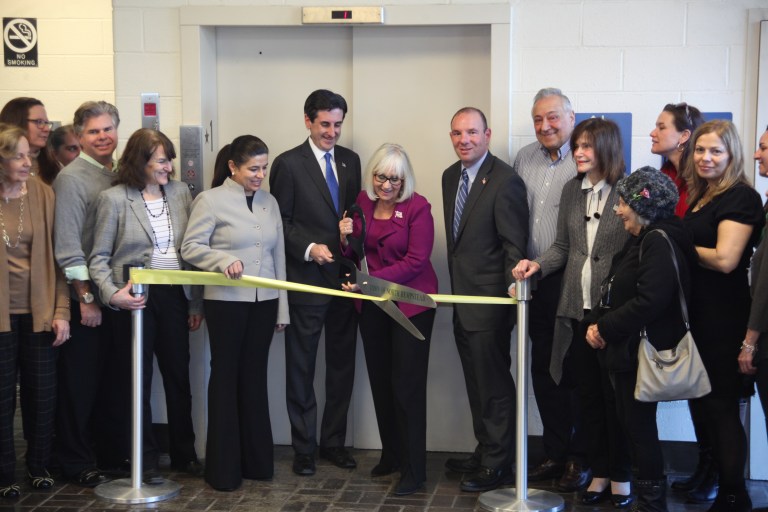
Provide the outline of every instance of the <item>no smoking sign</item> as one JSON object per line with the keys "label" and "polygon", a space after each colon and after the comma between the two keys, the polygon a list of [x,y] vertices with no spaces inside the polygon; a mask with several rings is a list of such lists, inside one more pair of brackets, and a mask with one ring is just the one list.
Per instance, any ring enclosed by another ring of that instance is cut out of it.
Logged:
{"label": "no smoking sign", "polygon": [[4,65],[7,67],[38,67],[38,46],[37,48],[38,37],[36,23],[36,18],[3,18]]}

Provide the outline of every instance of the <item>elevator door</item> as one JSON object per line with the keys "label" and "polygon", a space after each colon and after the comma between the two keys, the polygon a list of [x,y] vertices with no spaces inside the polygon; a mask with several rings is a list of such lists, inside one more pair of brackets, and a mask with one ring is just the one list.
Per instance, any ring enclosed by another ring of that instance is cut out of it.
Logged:
{"label": "elevator door", "polygon": [[[448,135],[452,113],[469,104],[487,111],[490,100],[490,26],[385,27],[250,27],[218,28],[216,37],[218,106],[217,129],[219,146],[246,132],[262,137],[270,149],[270,159],[304,141],[308,134],[303,122],[303,103],[309,92],[322,87],[341,93],[348,101],[349,110],[339,143],[360,153],[364,168],[373,151],[384,142],[398,142],[409,152],[417,177],[417,190],[431,202],[436,234],[432,260],[437,270],[442,294],[450,291],[446,262],[440,179],[443,170],[456,159]],[[451,309],[439,308],[431,345],[428,392],[428,448],[432,450],[473,450],[475,443],[460,364],[451,332]],[[358,342],[356,377],[347,443],[360,448],[377,448],[379,441],[362,348]],[[290,444],[290,430],[285,403],[284,335],[274,336],[269,363],[269,400],[274,439],[277,444]],[[322,339],[316,373],[319,415],[323,406],[324,361]]]}

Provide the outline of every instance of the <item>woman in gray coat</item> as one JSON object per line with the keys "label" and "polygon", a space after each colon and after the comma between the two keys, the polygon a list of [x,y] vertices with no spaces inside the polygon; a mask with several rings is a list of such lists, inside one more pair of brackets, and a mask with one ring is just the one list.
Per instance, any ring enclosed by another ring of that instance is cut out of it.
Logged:
{"label": "woman in gray coat", "polygon": [[[218,286],[204,286],[204,304],[210,338],[211,370],[208,393],[208,431],[206,453],[206,481],[216,490],[231,491],[240,487],[243,478],[261,480],[270,479],[273,474],[273,445],[267,394],[267,374],[269,347],[275,330],[282,331],[289,322],[287,292],[264,288]],[[183,258],[203,271],[220,272],[230,279],[238,279],[243,275],[286,280],[284,240],[281,214],[275,198],[260,188],[267,175],[268,149],[264,142],[249,134],[233,139],[227,160],[230,174],[220,185],[201,193],[195,200],[182,247]]]}
{"label": "woman in gray coat", "polygon": [[173,144],[162,132],[141,128],[130,137],[119,163],[115,186],[102,192],[95,203],[98,221],[95,228],[93,248],[89,260],[89,272],[98,289],[101,302],[109,307],[115,342],[115,350],[107,364],[121,375],[113,381],[121,383],[118,400],[123,404],[126,428],[118,435],[127,456],[130,452],[130,434],[132,310],[144,309],[143,391],[144,482],[159,483],[158,466],[158,446],[153,434],[150,398],[154,354],[156,355],[163,380],[168,415],[169,443],[172,468],[198,476],[203,473],[195,451],[195,438],[191,415],[191,394],[189,376],[189,332],[200,327],[202,304],[200,298],[191,301],[191,292],[180,286],[168,285],[153,285],[145,296],[133,296],[124,267],[140,265],[152,269],[184,269],[188,267],[178,254],[192,201],[187,185],[171,179],[174,173],[172,161],[176,156]]}
{"label": "woman in gray coat", "polygon": [[631,464],[627,436],[620,430],[614,398],[604,360],[597,351],[591,349],[585,339],[586,327],[581,325],[582,318],[599,303],[601,284],[608,274],[613,256],[622,249],[629,235],[623,228],[621,220],[613,214],[612,208],[619,201],[615,184],[623,175],[625,167],[620,133],[617,125],[611,121],[593,117],[578,124],[572,134],[570,144],[579,175],[563,187],[559,212],[556,239],[552,246],[536,260],[521,260],[512,272],[516,279],[528,278],[541,271],[542,277],[565,267],[562,293],[557,313],[550,369],[555,381],[568,385],[576,384],[580,398],[579,425],[588,440],[588,461],[594,477],[582,500],[589,505],[610,493],[616,507],[625,507],[631,502],[630,493]]}

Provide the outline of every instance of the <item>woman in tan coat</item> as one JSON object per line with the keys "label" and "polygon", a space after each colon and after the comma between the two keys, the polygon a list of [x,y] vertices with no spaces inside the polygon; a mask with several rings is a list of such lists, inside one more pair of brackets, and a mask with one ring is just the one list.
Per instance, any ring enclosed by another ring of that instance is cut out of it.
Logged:
{"label": "woman in tan coat", "polygon": [[54,263],[52,236],[54,201],[53,189],[36,179],[29,179],[31,166],[30,147],[24,132],[17,127],[0,123],[0,228],[2,235],[0,246],[0,498],[18,498],[20,490],[14,479],[16,457],[14,449],[13,428],[17,372],[20,379],[27,448],[27,474],[33,489],[50,489],[54,483],[46,467],[49,462],[54,421],[56,390],[56,348],[69,338],[69,302],[66,283]]}

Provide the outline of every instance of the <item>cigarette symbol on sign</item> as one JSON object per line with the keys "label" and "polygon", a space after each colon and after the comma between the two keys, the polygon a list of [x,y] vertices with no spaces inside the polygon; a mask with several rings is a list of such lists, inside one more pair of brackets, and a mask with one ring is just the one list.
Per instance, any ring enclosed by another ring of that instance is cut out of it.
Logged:
{"label": "cigarette symbol on sign", "polygon": [[20,53],[25,53],[34,48],[37,42],[37,35],[35,27],[27,20],[23,19],[14,19],[6,24],[4,31],[4,39],[6,46],[15,52]]}

